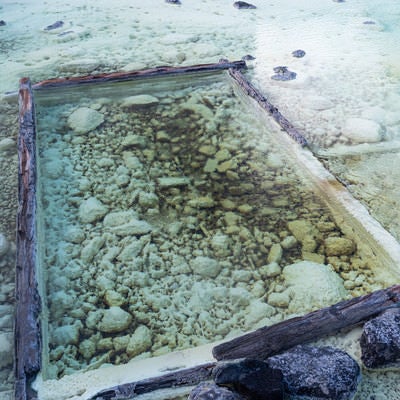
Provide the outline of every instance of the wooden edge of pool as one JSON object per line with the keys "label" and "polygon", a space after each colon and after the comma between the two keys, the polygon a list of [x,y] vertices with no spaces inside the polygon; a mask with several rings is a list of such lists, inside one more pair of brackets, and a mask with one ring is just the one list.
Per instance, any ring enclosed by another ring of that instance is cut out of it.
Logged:
{"label": "wooden edge of pool", "polygon": [[41,333],[40,322],[41,300],[38,289],[38,284],[36,272],[36,200],[35,196],[36,186],[36,161],[35,140],[36,134],[33,95],[29,78],[20,79],[19,97],[18,175],[18,202],[17,225],[16,286],[15,337],[15,399],[20,400],[37,398],[29,384],[40,370],[41,366]]}

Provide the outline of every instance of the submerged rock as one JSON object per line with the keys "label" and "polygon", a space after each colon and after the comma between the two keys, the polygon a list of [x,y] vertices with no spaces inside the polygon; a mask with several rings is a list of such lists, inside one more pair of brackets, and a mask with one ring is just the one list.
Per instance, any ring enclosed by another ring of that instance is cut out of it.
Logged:
{"label": "submerged rock", "polygon": [[342,237],[329,237],[324,241],[325,251],[327,256],[334,256],[349,255],[353,254],[356,248],[355,243],[350,239]]}
{"label": "submerged rock", "polygon": [[242,1],[237,1],[233,4],[235,8],[242,9],[256,9],[256,6],[253,5],[249,3]]}
{"label": "submerged rock", "polygon": [[73,112],[68,119],[68,126],[75,132],[79,134],[83,134],[93,130],[94,129],[104,122],[104,115],[96,110],[86,107],[81,107]]}
{"label": "submerged rock", "polygon": [[113,306],[108,309],[103,311],[103,316],[101,320],[98,325],[98,329],[103,332],[108,333],[114,333],[123,331],[128,328],[132,321],[132,317],[130,314],[119,307]]}
{"label": "submerged rock", "polygon": [[122,103],[122,107],[141,107],[153,105],[159,103],[159,99],[153,96],[149,95],[136,95],[134,96],[130,96],[125,98]]}
{"label": "submerged rock", "polygon": [[14,355],[13,350],[13,337],[12,333],[8,333],[2,332],[0,334],[0,368],[6,367],[13,364]]}
{"label": "submerged rock", "polygon": [[306,53],[305,52],[304,50],[299,49],[292,52],[293,57],[300,58],[304,57]]}
{"label": "submerged rock", "polygon": [[49,31],[54,30],[60,28],[64,25],[64,22],[60,20],[52,24],[47,26],[47,27],[44,28],[45,31]]}
{"label": "submerged rock", "polygon": [[271,79],[281,81],[286,81],[293,80],[295,79],[297,75],[295,72],[289,71],[287,67],[285,66],[278,66],[273,69],[276,74],[271,76]]}
{"label": "submerged rock", "polygon": [[188,400],[244,400],[246,399],[239,394],[210,382],[202,382],[193,389],[192,390],[189,395]]}
{"label": "submerged rock", "polygon": [[165,0],[166,3],[171,4],[181,5],[181,1],[179,0]]}
{"label": "submerged rock", "polygon": [[77,325],[65,325],[63,326],[58,327],[53,331],[52,336],[52,341],[57,345],[63,345],[63,346],[71,344],[78,344],[79,342],[79,326]]}
{"label": "submerged rock", "polygon": [[381,141],[383,138],[384,133],[383,129],[380,124],[374,121],[369,119],[359,118],[350,118],[346,120],[346,121],[342,130],[342,134],[346,137],[352,141],[356,143],[373,143]]}
{"label": "submerged rock", "polygon": [[17,147],[16,143],[13,139],[9,138],[5,138],[1,140],[0,141],[0,153],[3,152],[7,152],[11,150],[15,150],[16,152]]}
{"label": "submerged rock", "polygon": [[370,368],[378,367],[393,362],[400,361],[400,310],[396,309],[390,309],[381,315],[367,322],[364,326],[363,332],[360,339],[360,343],[362,354],[361,358],[365,365]]}
{"label": "submerged rock", "polygon": [[268,358],[267,362],[271,368],[282,370],[285,387],[285,391],[291,396],[302,396],[301,399],[320,400],[324,399],[335,400],[348,400],[352,399],[357,389],[358,384],[361,379],[361,374],[359,365],[345,352],[328,346],[324,347],[301,346],[297,346],[292,349],[282,354]]}
{"label": "submerged rock", "polygon": [[7,238],[1,232],[0,235],[0,257],[5,255],[8,251],[10,247]]}
{"label": "submerged rock", "polygon": [[79,210],[79,217],[82,223],[91,223],[97,221],[101,219],[107,214],[108,208],[102,204],[99,200],[94,197],[91,197],[81,203]]}
{"label": "submerged rock", "polygon": [[215,278],[221,272],[222,266],[214,259],[207,257],[199,256],[190,261],[190,265],[194,273],[200,275],[204,277]]}
{"label": "submerged rock", "polygon": [[128,344],[127,348],[127,352],[128,356],[133,357],[142,353],[146,351],[151,347],[152,343],[152,336],[151,332],[149,328],[141,324],[135,331],[131,337]]}
{"label": "submerged rock", "polygon": [[282,273],[286,283],[289,287],[291,295],[291,299],[289,311],[294,312],[307,312],[313,309],[318,309],[338,302],[346,298],[348,294],[344,286],[342,279],[330,266],[309,261],[302,261],[286,266]]}

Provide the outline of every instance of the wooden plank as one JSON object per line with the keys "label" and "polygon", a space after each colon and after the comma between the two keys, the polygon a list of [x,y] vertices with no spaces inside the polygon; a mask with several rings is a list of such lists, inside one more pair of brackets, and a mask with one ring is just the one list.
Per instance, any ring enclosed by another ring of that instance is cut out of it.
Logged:
{"label": "wooden plank", "polygon": [[377,291],[367,295],[340,302],[332,306],[315,311],[300,317],[292,318],[271,326],[263,327],[257,330],[216,346],[213,349],[213,356],[218,360],[227,360],[247,357],[264,360],[271,356],[286,350],[294,346],[312,341],[328,335],[335,334],[344,328],[350,328],[375,316],[390,308],[400,307],[400,284],[386,289]]}
{"label": "wooden plank", "polygon": [[211,379],[211,373],[216,364],[217,363],[209,363],[182,370],[175,371],[164,375],[135,382],[120,385],[101,391],[94,396],[89,400],[116,400],[131,399],[136,396],[162,389],[182,387],[183,386],[192,386],[204,381]]}
{"label": "wooden plank", "polygon": [[36,276],[35,264],[36,250],[35,246],[36,236],[35,218],[36,208],[35,188],[36,182],[35,123],[33,96],[29,79],[24,77],[20,82],[19,97],[19,125],[18,150],[19,161],[18,172],[18,200],[17,233],[16,278],[16,307],[15,330],[15,375],[16,379],[15,390],[15,400],[35,399],[36,395],[30,388],[29,384],[41,367],[41,338],[39,316],[41,305]]}
{"label": "wooden plank", "polygon": [[272,117],[288,134],[291,137],[298,143],[302,146],[307,146],[307,140],[299,130],[292,125],[289,120],[287,120],[273,104],[269,102],[267,98],[262,95],[247,79],[238,69],[230,69],[229,73],[231,76],[242,89],[248,95],[258,102],[261,107],[269,113]]}
{"label": "wooden plank", "polygon": [[44,80],[31,86],[35,90],[48,88],[97,83],[114,82],[120,82],[132,80],[139,78],[159,77],[176,74],[183,74],[205,72],[210,72],[220,70],[237,69],[246,68],[246,64],[245,61],[238,61],[230,62],[226,60],[219,61],[221,62],[209,64],[201,64],[197,65],[180,67],[164,66],[149,69],[127,72],[119,72],[78,77],[57,78]]}

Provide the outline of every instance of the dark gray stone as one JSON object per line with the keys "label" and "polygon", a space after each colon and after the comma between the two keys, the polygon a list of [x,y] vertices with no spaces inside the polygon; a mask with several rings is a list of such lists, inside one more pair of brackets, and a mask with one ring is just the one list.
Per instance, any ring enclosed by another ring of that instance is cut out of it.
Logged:
{"label": "dark gray stone", "polygon": [[5,26],[6,24],[7,23],[3,20],[0,20],[0,26]]}
{"label": "dark gray stone", "polygon": [[288,70],[288,67],[284,66],[278,66],[273,68],[274,72],[276,72],[276,74],[272,76],[271,75],[271,79],[282,81],[286,81],[295,79],[297,75],[296,73]]}
{"label": "dark gray stone", "polygon": [[225,388],[217,386],[215,383],[203,382],[198,385],[193,389],[189,395],[188,400],[246,400],[237,393],[235,393]]}
{"label": "dark gray stone", "polygon": [[363,332],[360,339],[360,343],[362,354],[361,358],[363,362],[367,367],[372,368],[382,366],[389,363],[400,361],[400,310],[396,309],[392,309],[385,312],[381,315],[367,322],[364,326]]}
{"label": "dark gray stone", "polygon": [[293,396],[300,396],[304,399],[321,400],[325,399],[334,400],[345,400],[352,399],[357,389],[358,384],[361,378],[360,368],[356,361],[351,358],[346,352],[328,346],[324,347],[316,347],[300,345],[293,348],[286,352],[276,356],[270,357],[267,361],[272,368],[280,369],[283,374],[286,393]]}
{"label": "dark gray stone", "polygon": [[165,0],[166,3],[172,4],[181,5],[181,1],[179,0]]}
{"label": "dark gray stone", "polygon": [[306,53],[305,52],[304,50],[299,49],[292,52],[293,57],[300,58],[304,57]]}
{"label": "dark gray stone", "polygon": [[52,24],[47,26],[44,30],[48,31],[56,29],[61,27],[65,24],[64,23],[63,21],[56,21],[56,22]]}
{"label": "dark gray stone", "polygon": [[244,56],[243,55],[242,60],[247,61],[251,60],[255,60],[255,57],[249,54],[248,54]]}
{"label": "dark gray stone", "polygon": [[233,4],[235,8],[242,9],[256,9],[256,6],[253,5],[249,3],[242,1],[237,1]]}
{"label": "dark gray stone", "polygon": [[218,385],[231,387],[246,398],[254,400],[282,400],[284,392],[283,383],[283,376],[280,370],[269,367],[267,363],[259,360],[249,359],[246,359],[236,362],[221,364],[214,368],[213,375],[215,381]]}

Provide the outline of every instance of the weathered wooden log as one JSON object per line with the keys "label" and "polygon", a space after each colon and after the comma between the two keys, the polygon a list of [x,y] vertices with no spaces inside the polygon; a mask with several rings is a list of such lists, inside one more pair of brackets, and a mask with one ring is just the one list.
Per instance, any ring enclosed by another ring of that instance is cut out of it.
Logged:
{"label": "weathered wooden log", "polygon": [[400,284],[386,289],[377,291],[367,295],[343,301],[329,307],[318,310],[300,317],[292,318],[271,326],[263,327],[257,330],[216,346],[213,349],[213,356],[218,360],[227,360],[248,357],[262,360],[286,350],[294,346],[312,341],[328,335],[335,334],[345,328],[353,327],[391,308],[400,307]]}
{"label": "weathered wooden log", "polygon": [[262,108],[267,111],[280,126],[284,130],[298,143],[302,146],[306,146],[308,144],[306,139],[299,130],[294,127],[280,112],[277,107],[270,103],[267,98],[262,95],[246,78],[239,69],[230,69],[229,73],[236,82],[245,92],[248,95],[257,101]]}
{"label": "weathered wooden log", "polygon": [[210,379],[212,371],[216,364],[217,363],[207,363],[194,367],[169,373],[161,376],[142,380],[136,382],[119,385],[102,391],[93,396],[90,400],[117,400],[130,399],[138,395],[147,393],[162,389],[171,388],[175,388],[183,386],[191,386]]}
{"label": "weathered wooden log", "polygon": [[35,222],[36,204],[35,192],[36,180],[35,122],[32,92],[29,79],[25,78],[20,80],[19,99],[19,123],[18,152],[19,160],[18,175],[19,181],[17,227],[16,283],[15,353],[16,364],[15,369],[15,400],[21,400],[37,398],[29,384],[41,367],[41,334],[39,318],[41,307],[41,302],[38,290],[35,266],[36,252],[35,248],[36,234]]}
{"label": "weathered wooden log", "polygon": [[137,78],[158,77],[169,75],[186,74],[190,73],[209,72],[220,70],[226,70],[230,69],[234,70],[239,69],[246,68],[245,60],[230,62],[226,60],[222,60],[217,63],[178,67],[166,66],[162,66],[149,69],[127,72],[119,72],[85,76],[79,77],[55,78],[41,81],[33,85],[32,88],[36,90],[40,89],[58,87],[63,87],[75,85],[79,85],[93,83],[120,82],[132,80]]}

